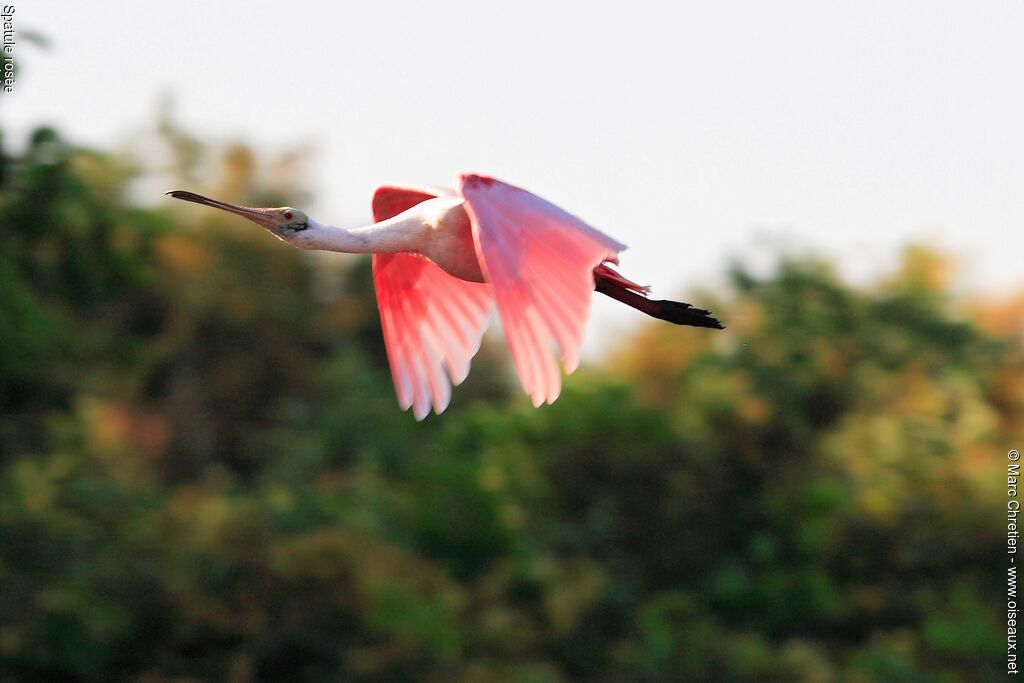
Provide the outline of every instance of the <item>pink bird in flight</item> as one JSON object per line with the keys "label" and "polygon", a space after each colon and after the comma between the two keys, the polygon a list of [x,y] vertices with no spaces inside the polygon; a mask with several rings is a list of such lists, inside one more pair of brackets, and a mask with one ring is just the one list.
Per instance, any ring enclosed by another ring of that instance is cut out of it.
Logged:
{"label": "pink bird in flight", "polygon": [[234,205],[182,190],[167,192],[172,197],[232,212],[254,221],[280,239],[299,248],[373,254],[373,274],[385,344],[398,401],[404,411],[411,407],[417,420],[424,419],[432,407],[439,415],[450,403],[452,385],[459,385],[468,375],[471,360],[478,350],[493,306],[497,306],[519,380],[535,406],[556,401],[561,389],[561,375],[551,352],[556,347],[566,374],[576,369],[592,294],[595,290],[654,317],[677,324],[722,329],[722,325],[706,311],[684,303],[646,298],[648,288],[629,281],[611,268],[625,246],[549,202],[529,192],[487,176],[464,173],[456,178],[456,189],[381,186],[371,200],[375,224],[352,230],[321,224],[295,208],[253,208]]}

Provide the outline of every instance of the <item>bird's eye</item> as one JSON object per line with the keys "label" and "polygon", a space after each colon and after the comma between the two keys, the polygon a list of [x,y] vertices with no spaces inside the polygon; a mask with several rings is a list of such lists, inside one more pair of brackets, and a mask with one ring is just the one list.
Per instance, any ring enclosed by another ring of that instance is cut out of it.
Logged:
{"label": "bird's eye", "polygon": [[290,220],[294,217],[292,212],[285,212],[283,217],[287,220]]}

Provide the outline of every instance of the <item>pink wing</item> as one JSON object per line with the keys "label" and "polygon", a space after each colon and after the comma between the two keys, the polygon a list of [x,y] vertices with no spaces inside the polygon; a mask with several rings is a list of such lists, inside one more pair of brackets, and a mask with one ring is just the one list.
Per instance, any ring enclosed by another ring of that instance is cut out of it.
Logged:
{"label": "pink wing", "polygon": [[605,261],[617,261],[617,255],[625,246],[550,203],[526,191],[485,176],[467,174],[459,177],[457,183],[472,221],[477,250],[486,276],[491,284],[520,381],[535,406],[556,400],[561,390],[561,376],[551,353],[553,343],[557,345],[565,370],[570,373],[576,368],[594,285],[593,269]]}
{"label": "pink wing", "polygon": [[[491,294],[489,285],[464,281],[449,275],[429,260],[417,254],[397,253],[373,255],[373,272],[383,333],[398,401],[404,411],[411,406],[417,420],[425,419],[432,405],[437,414],[449,405],[452,384],[459,385],[468,375],[471,359],[478,351],[491,309]],[[447,192],[440,190],[415,189],[385,186],[376,191],[373,200],[374,221],[385,220],[421,202]]]}

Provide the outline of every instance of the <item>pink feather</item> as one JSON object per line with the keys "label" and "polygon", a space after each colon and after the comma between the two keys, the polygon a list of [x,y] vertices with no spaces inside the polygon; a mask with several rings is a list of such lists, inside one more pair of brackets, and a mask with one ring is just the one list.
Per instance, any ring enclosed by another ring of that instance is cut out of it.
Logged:
{"label": "pink feather", "polygon": [[[373,254],[373,273],[384,339],[398,400],[403,410],[411,407],[417,420],[424,419],[432,407],[439,415],[450,403],[452,385],[459,385],[468,374],[471,360],[479,349],[491,308],[490,285],[461,280],[450,275],[424,257],[410,253]],[[374,221],[386,220],[423,201],[449,192],[387,186],[379,188],[373,196]]]}
{"label": "pink feather", "polygon": [[561,392],[561,376],[551,354],[556,347],[567,373],[576,368],[594,286],[594,268],[606,261],[614,261],[625,246],[556,206],[526,191],[486,176],[462,175],[456,180],[471,220],[478,254],[485,274],[492,287],[519,379],[535,406],[553,402]]}

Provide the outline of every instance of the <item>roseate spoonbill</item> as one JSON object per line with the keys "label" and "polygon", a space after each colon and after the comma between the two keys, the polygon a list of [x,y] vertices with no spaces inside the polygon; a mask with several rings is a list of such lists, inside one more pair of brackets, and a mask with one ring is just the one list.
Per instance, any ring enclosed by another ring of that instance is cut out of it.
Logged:
{"label": "roseate spoonbill", "polygon": [[278,238],[298,248],[373,254],[373,273],[384,339],[398,401],[404,411],[411,407],[417,420],[423,420],[432,407],[438,415],[450,404],[451,388],[466,379],[472,358],[478,350],[494,302],[497,307],[520,382],[535,406],[555,401],[561,391],[561,376],[551,352],[556,345],[566,373],[576,369],[592,292],[597,291],[656,318],[677,324],[722,329],[722,325],[706,311],[684,303],[646,298],[647,288],[628,280],[609,267],[625,246],[547,201],[524,190],[484,175],[464,174],[455,179],[457,190],[392,186],[378,187],[371,202],[375,224],[350,230],[321,224],[295,208],[254,208],[238,206],[181,190],[166,193],[173,197],[238,214],[262,226]]}

